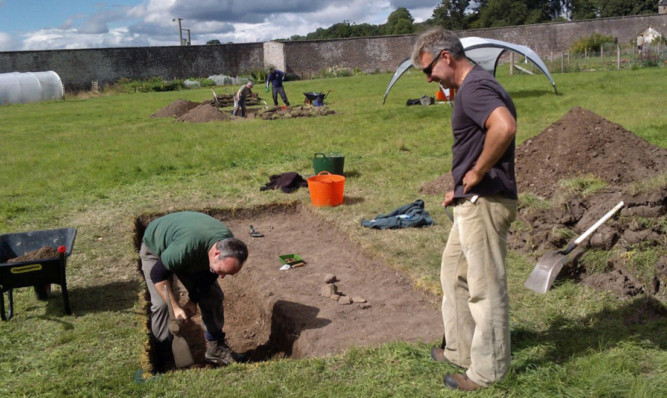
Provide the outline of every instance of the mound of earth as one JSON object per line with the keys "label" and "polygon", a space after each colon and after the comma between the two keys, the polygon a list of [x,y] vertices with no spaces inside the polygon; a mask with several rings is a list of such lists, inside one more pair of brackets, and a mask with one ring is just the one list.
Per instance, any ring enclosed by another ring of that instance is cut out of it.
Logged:
{"label": "mound of earth", "polygon": [[[667,242],[665,224],[667,209],[667,188],[662,183],[648,191],[633,194],[629,184],[664,175],[667,165],[667,150],[654,146],[620,126],[582,108],[575,107],[558,121],[537,136],[522,143],[516,150],[516,174],[519,193],[530,192],[552,202],[548,209],[521,203],[517,220],[509,238],[509,247],[537,259],[547,252],[562,249],[584,232],[621,200],[626,204],[618,216],[602,225],[568,257],[572,258],[560,275],[577,278],[585,284],[626,296],[645,292],[667,299]],[[557,184],[561,180],[592,176],[604,180],[608,185],[601,191],[585,197],[575,193],[568,193]],[[600,270],[587,270],[580,260],[585,251],[592,248],[608,251],[610,256]],[[657,254],[653,275],[637,275],[630,259],[648,251]],[[421,193],[442,195],[453,186],[451,174],[447,173],[421,187]]]}
{"label": "mound of earth", "polygon": [[326,107],[326,106],[317,107],[305,105],[303,106],[296,106],[283,108],[278,106],[259,111],[258,115],[263,119],[268,120],[272,120],[288,118],[324,116],[337,114],[334,110]]}
{"label": "mound of earth", "polygon": [[39,249],[27,252],[23,255],[18,257],[12,258],[7,260],[7,263],[15,263],[24,261],[28,261],[46,259],[54,258],[59,256],[57,249],[54,247],[48,246],[44,246]]}
{"label": "mound of earth", "polygon": [[181,122],[201,123],[213,121],[230,120],[231,118],[230,116],[220,111],[216,106],[209,103],[205,103],[198,105],[186,113],[177,118],[176,121]]}
{"label": "mound of earth", "polygon": [[546,198],[551,197],[558,188],[557,181],[578,176],[593,175],[613,185],[619,185],[647,179],[667,170],[667,150],[653,145],[620,126],[605,119],[588,110],[576,106],[559,120],[537,136],[527,140],[516,149],[516,173],[519,192],[530,192]]}
{"label": "mound of earth", "polygon": [[179,117],[187,113],[191,110],[195,108],[201,104],[183,99],[178,99],[164,108],[150,116],[153,118]]}

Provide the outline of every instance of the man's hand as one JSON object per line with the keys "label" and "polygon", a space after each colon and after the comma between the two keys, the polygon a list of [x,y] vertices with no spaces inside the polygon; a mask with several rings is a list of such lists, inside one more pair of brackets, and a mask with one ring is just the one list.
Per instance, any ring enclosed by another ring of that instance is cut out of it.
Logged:
{"label": "man's hand", "polygon": [[449,206],[453,202],[454,196],[454,191],[448,191],[445,196],[445,198],[442,203],[442,206],[445,207]]}
{"label": "man's hand", "polygon": [[469,190],[471,188],[478,184],[482,179],[483,178],[483,174],[478,173],[474,168],[470,170],[464,175],[464,176],[462,180],[464,188],[464,193],[467,193]]}

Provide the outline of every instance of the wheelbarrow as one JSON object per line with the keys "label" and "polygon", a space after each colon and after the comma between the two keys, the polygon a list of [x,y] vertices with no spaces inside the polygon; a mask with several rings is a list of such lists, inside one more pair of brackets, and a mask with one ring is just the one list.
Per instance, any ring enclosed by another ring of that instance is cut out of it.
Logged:
{"label": "wheelbarrow", "polygon": [[332,90],[330,90],[326,93],[320,92],[306,92],[302,93],[304,94],[306,98],[304,102],[306,104],[311,104],[315,106],[323,106],[324,104],[324,100]]}
{"label": "wheelbarrow", "polygon": [[[33,286],[38,299],[44,300],[48,298],[51,283],[61,285],[65,314],[71,314],[65,272],[67,257],[71,254],[77,231],[74,227],[58,229],[35,231],[0,235],[0,318],[4,321],[10,320],[13,315],[13,297],[12,290],[16,288]],[[20,261],[10,263],[6,262],[11,259],[24,256],[29,252],[35,251],[48,246],[58,248],[57,253],[54,257]],[[6,315],[4,301],[5,291],[8,295],[9,310]]]}

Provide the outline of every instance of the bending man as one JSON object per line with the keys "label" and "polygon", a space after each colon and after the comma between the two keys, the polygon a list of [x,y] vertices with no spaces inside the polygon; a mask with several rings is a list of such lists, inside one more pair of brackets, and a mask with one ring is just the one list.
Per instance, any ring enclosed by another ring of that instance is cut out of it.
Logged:
{"label": "bending man", "polygon": [[[242,358],[232,351],[225,341],[223,301],[224,296],[217,279],[239,272],[248,256],[247,246],[241,241],[234,238],[230,230],[219,221],[203,213],[185,211],[166,215],[150,222],[144,234],[140,251],[142,269],[150,295],[151,303],[151,330],[159,345],[168,343],[172,337],[168,329],[169,315],[166,300],[171,301],[175,317],[187,322],[196,312],[197,304],[201,312],[203,327],[205,331],[206,347],[205,360],[218,365],[227,365]],[[189,299],[182,308],[174,294],[172,278],[173,274],[177,276],[188,292]],[[165,286],[168,287],[169,297],[165,297]]]}

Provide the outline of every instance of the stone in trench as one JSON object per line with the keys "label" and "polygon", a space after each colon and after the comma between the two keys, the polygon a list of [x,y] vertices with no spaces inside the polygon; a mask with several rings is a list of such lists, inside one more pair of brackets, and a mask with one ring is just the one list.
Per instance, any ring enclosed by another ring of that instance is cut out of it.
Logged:
{"label": "stone in trench", "polygon": [[353,303],[366,303],[367,301],[367,300],[359,296],[353,296],[351,299]]}
{"label": "stone in trench", "polygon": [[338,301],[342,296],[338,294],[337,294],[333,294],[329,297],[331,300]]}
{"label": "stone in trench", "polygon": [[327,284],[327,285],[322,286],[321,291],[321,296],[325,297],[329,297],[328,298],[335,294],[336,294],[335,289],[335,285],[331,284]]}
{"label": "stone in trench", "polygon": [[324,278],[324,282],[328,284],[333,283],[336,281],[336,276],[333,274],[327,273]]}
{"label": "stone in trench", "polygon": [[348,296],[340,296],[338,300],[339,304],[343,305],[347,305],[352,304],[352,299]]}

